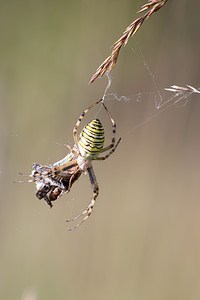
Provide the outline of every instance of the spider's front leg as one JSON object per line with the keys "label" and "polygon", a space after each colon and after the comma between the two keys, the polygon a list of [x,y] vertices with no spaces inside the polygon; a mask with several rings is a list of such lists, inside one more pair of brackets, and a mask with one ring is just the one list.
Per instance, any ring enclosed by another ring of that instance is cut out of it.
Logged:
{"label": "spider's front leg", "polygon": [[95,203],[97,197],[99,193],[99,189],[95,174],[93,169],[92,165],[88,168],[87,169],[89,176],[92,187],[93,193],[93,197],[90,204],[88,205],[87,209],[77,216],[71,219],[66,221],[66,222],[70,222],[75,220],[79,218],[84,215],[86,215],[81,221],[81,222],[77,224],[77,225],[70,229],[68,230],[71,231],[75,229],[81,225],[84,221],[86,221],[91,214],[93,210]]}

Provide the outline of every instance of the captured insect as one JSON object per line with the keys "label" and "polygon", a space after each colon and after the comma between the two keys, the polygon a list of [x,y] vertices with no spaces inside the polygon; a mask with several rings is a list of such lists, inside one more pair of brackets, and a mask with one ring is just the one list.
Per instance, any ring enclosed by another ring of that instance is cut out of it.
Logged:
{"label": "captured insect", "polygon": [[[32,166],[33,170],[31,175],[28,175],[20,173],[21,175],[31,177],[32,179],[25,181],[17,181],[21,183],[26,182],[35,182],[37,191],[36,196],[40,199],[44,199],[47,204],[52,208],[52,202],[60,197],[64,194],[69,192],[73,183],[78,179],[83,172],[88,172],[93,192],[93,197],[89,205],[82,213],[67,221],[68,222],[76,220],[82,216],[84,216],[79,223],[69,230],[77,229],[84,221],[86,221],[91,214],[97,197],[99,193],[99,189],[98,185],[92,164],[92,160],[105,160],[114,152],[120,142],[121,138],[116,143],[115,139],[116,129],[116,124],[107,108],[101,99],[84,111],[79,117],[73,130],[74,143],[76,143],[72,149],[67,143],[66,147],[71,151],[66,157],[51,166],[44,166],[34,163]],[[102,124],[99,119],[95,119],[88,123],[81,131],[79,138],[77,136],[77,131],[82,120],[87,112],[101,102],[109,117],[112,124],[112,136],[110,145],[103,148],[105,136],[104,135],[104,129]],[[108,151],[108,152],[105,156],[99,157],[99,154]]]}
{"label": "captured insect", "polygon": [[[57,176],[53,176],[47,175],[49,176],[43,176],[43,173],[50,172],[51,172],[52,167],[48,166],[44,166],[34,163],[33,162],[32,167],[33,169],[31,177],[35,178],[36,177],[38,179],[34,180],[30,180],[26,182],[35,182],[36,184],[36,190],[37,188],[36,196],[39,199],[44,199],[47,204],[52,208],[53,206],[51,202],[56,200],[57,198],[70,191],[70,178],[71,180],[71,184],[78,179],[81,174],[81,171],[77,172],[75,177],[74,175],[72,179],[72,176],[74,173],[74,168],[72,168],[68,171],[67,172],[63,172]],[[69,155],[64,158],[64,162],[69,161],[69,156],[71,155]],[[20,174],[23,175],[28,176],[30,175]],[[55,163],[54,166],[57,164],[59,163]]]}

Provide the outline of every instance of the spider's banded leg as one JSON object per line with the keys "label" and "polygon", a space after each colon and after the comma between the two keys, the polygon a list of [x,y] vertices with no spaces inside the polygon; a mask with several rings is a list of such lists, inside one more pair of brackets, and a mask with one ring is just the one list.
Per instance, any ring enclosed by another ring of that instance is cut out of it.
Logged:
{"label": "spider's banded leg", "polygon": [[[67,191],[68,193],[70,190],[72,185],[72,181],[75,177],[76,178],[77,175],[80,170],[78,168],[72,175],[69,181],[69,183]],[[79,174],[78,178],[80,176]]]}
{"label": "spider's banded leg", "polygon": [[16,181],[16,183],[29,183],[38,181],[42,180],[46,177],[50,176],[59,175],[60,173],[72,168],[73,167],[77,166],[77,159],[74,160],[60,166],[52,168],[50,171],[42,171],[41,173],[28,175],[29,174],[18,173],[21,175],[31,177],[32,179],[25,181]]}
{"label": "spider's banded leg", "polygon": [[42,180],[43,178],[41,174],[35,175],[26,174],[22,173],[20,173],[18,174],[26,177],[31,177],[32,179],[24,181],[14,181],[14,183],[31,183],[33,182]]}
{"label": "spider's banded leg", "polygon": [[120,138],[114,147],[113,149],[112,147],[112,149],[108,154],[103,157],[98,157],[94,160],[104,160],[108,158],[116,149],[119,144],[119,143],[121,140],[121,138]]}
{"label": "spider's banded leg", "polygon": [[75,155],[78,156],[77,150],[76,152],[73,148],[72,149],[70,145],[66,144],[65,145],[70,151],[71,152]]}
{"label": "spider's banded leg", "polygon": [[73,167],[77,166],[77,159],[73,160],[65,164],[63,164],[57,167],[54,167],[49,171],[42,172],[42,174],[30,175],[28,176],[31,177],[35,178],[34,181],[37,181],[43,179],[45,177],[57,175],[61,174],[60,173],[72,168]]}
{"label": "spider's banded leg", "polygon": [[[22,176],[34,178],[35,177],[41,177],[42,179],[42,173],[40,174],[41,173],[35,174],[29,174],[21,173],[20,171],[19,175],[23,175]],[[46,171],[45,172],[46,174]]]}
{"label": "spider's banded leg", "polygon": [[44,174],[46,178],[47,176],[52,174],[50,173],[52,172],[46,171],[40,174],[39,173],[37,174],[31,175],[33,174],[28,174],[18,173],[23,176],[31,177],[32,179],[25,181],[14,181],[14,183],[30,183],[42,180],[44,179]]}
{"label": "spider's banded leg", "polygon": [[42,175],[59,175],[60,173],[72,168],[73,167],[77,166],[78,165],[77,163],[77,159],[75,159],[65,164],[63,164],[57,167],[52,168],[51,171],[50,171],[45,174]]}
{"label": "spider's banded leg", "polygon": [[97,197],[99,193],[99,189],[96,178],[94,171],[92,166],[90,166],[87,170],[89,174],[90,181],[92,186],[93,193],[93,197],[91,201],[91,202],[87,208],[87,209],[77,216],[69,220],[66,221],[69,222],[73,221],[86,214],[86,216],[82,219],[80,223],[79,223],[75,226],[72,228],[68,230],[71,231],[75,229],[81,225],[84,221],[86,221],[91,214],[94,207],[95,202]]}
{"label": "spider's banded leg", "polygon": [[96,102],[96,103],[92,105],[81,114],[73,130],[74,141],[77,147],[78,150],[78,144],[77,131],[80,124],[83,118],[88,111],[99,103],[103,101],[102,99]]}
{"label": "spider's banded leg", "polygon": [[[100,153],[107,151],[114,147],[115,143],[116,126],[116,124],[110,113],[104,103],[102,103],[107,113],[110,118],[112,125],[112,135],[111,144],[108,146],[102,149]],[[113,153],[113,152],[114,151],[110,152]]]}
{"label": "spider's banded leg", "polygon": [[[31,183],[36,181],[43,180],[41,178],[37,180],[30,179],[32,180],[20,181],[13,181],[13,183]],[[20,175],[22,175],[21,173]]]}

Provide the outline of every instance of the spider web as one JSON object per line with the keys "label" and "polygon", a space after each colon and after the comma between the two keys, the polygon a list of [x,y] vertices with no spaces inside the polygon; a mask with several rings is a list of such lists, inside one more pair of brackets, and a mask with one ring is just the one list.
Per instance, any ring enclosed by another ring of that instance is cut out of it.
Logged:
{"label": "spider web", "polygon": [[104,102],[105,101],[121,101],[128,102],[134,100],[139,103],[142,103],[144,98],[151,95],[153,100],[155,111],[151,113],[141,122],[129,130],[127,134],[129,134],[137,129],[141,127],[166,110],[175,105],[181,107],[186,106],[189,101],[190,97],[195,93],[200,94],[200,87],[197,89],[190,85],[185,86],[187,87],[182,87],[175,85],[170,86],[172,87],[165,87],[162,89],[160,89],[157,83],[156,78],[146,61],[144,56],[142,52],[137,43],[138,52],[132,48],[132,49],[142,62],[144,67],[147,71],[152,83],[155,92],[140,92],[134,95],[127,96],[125,95],[118,96],[116,93],[110,93],[108,92],[112,84],[112,80],[111,75],[106,73],[108,83],[107,84],[102,98]]}
{"label": "spider web", "polygon": [[[131,101],[134,101],[138,103],[138,105],[142,104],[147,97],[151,96],[153,105],[154,111],[151,110],[139,123],[127,130],[125,134],[122,134],[122,136],[128,135],[137,129],[143,126],[157,116],[163,112],[167,110],[173,106],[177,106],[182,107],[186,106],[190,99],[192,95],[196,93],[200,93],[200,87],[196,89],[188,84],[186,87],[180,87],[176,85],[172,85],[171,87],[165,87],[161,89],[158,85],[157,81],[155,76],[151,70],[143,54],[138,45],[137,46],[137,51],[133,48],[131,49],[137,56],[140,60],[146,70],[151,81],[154,91],[148,92],[140,92],[136,94],[130,95],[118,95],[115,93],[109,92],[112,86],[112,79],[110,75],[106,74],[107,78],[107,83],[102,97],[103,101],[122,102],[127,103]],[[38,143],[42,142],[63,147],[64,143],[56,140],[50,140],[38,138]],[[17,134],[5,134],[19,139],[20,135],[16,133]],[[48,156],[47,160],[47,164],[51,161],[51,157]],[[2,173],[0,169],[0,178]],[[101,107],[99,111],[103,108]],[[23,140],[23,135],[21,137]],[[110,112],[112,113],[112,109]]]}

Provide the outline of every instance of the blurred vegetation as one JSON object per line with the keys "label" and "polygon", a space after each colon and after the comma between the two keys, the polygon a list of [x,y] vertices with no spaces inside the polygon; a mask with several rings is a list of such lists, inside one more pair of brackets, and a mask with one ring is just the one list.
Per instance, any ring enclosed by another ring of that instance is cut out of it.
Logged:
{"label": "blurred vegetation", "polygon": [[[142,27],[136,35],[136,41],[130,40],[126,48],[122,49],[116,66],[112,72],[112,85],[108,92],[131,97],[129,101],[105,101],[117,123],[117,135],[123,138],[117,150],[107,161],[93,163],[100,189],[100,193],[93,213],[87,222],[74,232],[69,232],[65,220],[81,212],[90,201],[92,193],[88,177],[83,175],[74,185],[71,192],[55,202],[51,210],[34,196],[35,186],[31,184],[13,184],[13,180],[20,180],[18,172],[30,173],[32,162],[50,164],[64,157],[67,152],[64,142],[73,145],[72,130],[79,115],[87,107],[102,97],[107,83],[106,77],[96,81],[88,87],[88,82],[98,66],[109,53],[109,47],[119,38],[125,27],[137,17],[136,12],[145,2],[125,0],[121,1],[93,1],[89,0],[73,1],[18,0],[14,1],[0,1],[0,34],[1,38],[0,75],[0,183],[1,187],[0,210],[0,229],[1,239],[0,262],[0,298],[5,300],[102,299],[134,299],[141,300],[200,299],[200,222],[199,179],[200,169],[199,152],[200,104],[198,95],[192,96],[186,106],[175,105],[164,111],[136,130],[132,130],[143,122],[146,117],[157,112],[151,92],[155,90],[151,77],[144,66],[144,59],[138,56],[138,44],[159,88],[170,87],[173,83],[182,86],[189,84],[199,88],[200,75],[199,62],[200,43],[199,38],[199,3],[193,0],[170,1]],[[106,141],[110,138],[111,130],[102,111],[101,120],[105,123]],[[148,93],[141,103],[136,102],[133,94]],[[89,118],[93,118],[96,112],[91,112]]]}
{"label": "blurred vegetation", "polygon": [[126,46],[130,38],[132,38],[137,32],[141,27],[145,20],[148,20],[151,15],[156,12],[166,4],[168,0],[150,0],[144,5],[142,5],[141,9],[136,13],[140,14],[138,13],[143,13],[139,18],[135,19],[132,23],[127,26],[122,35],[112,46],[112,50],[111,53],[103,62],[97,69],[95,73],[91,78],[89,84],[93,83],[97,78],[101,78],[105,74],[109,74],[116,64],[122,46]]}

